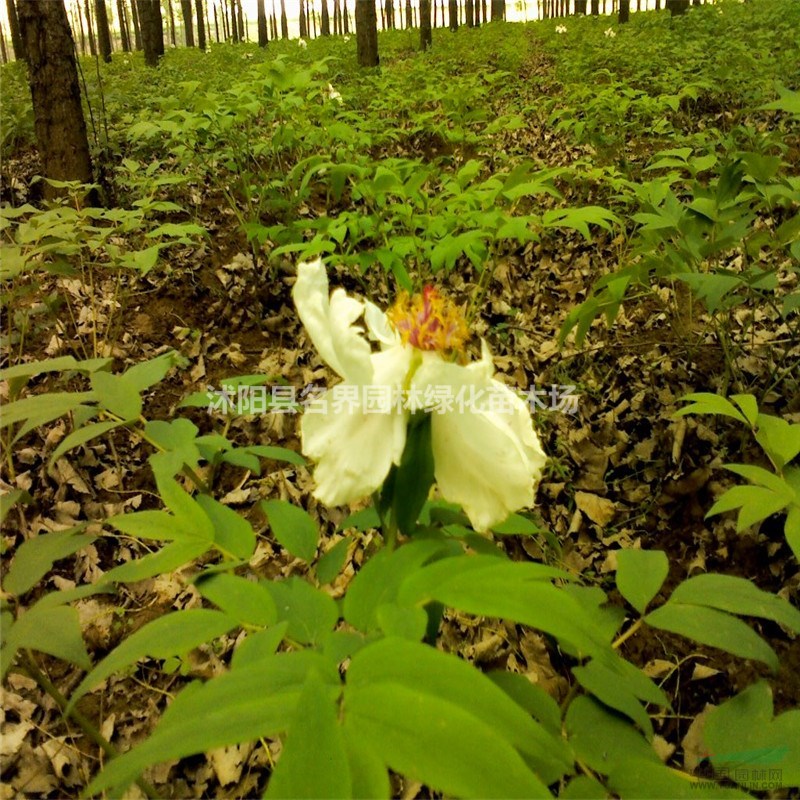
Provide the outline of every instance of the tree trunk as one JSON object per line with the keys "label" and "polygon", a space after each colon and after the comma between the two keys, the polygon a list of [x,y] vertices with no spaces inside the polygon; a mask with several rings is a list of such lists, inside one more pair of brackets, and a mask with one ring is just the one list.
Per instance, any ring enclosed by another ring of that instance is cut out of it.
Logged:
{"label": "tree trunk", "polygon": [[164,53],[163,24],[159,0],[136,0],[140,22],[145,62],[147,66],[155,67]]}
{"label": "tree trunk", "polygon": [[429,49],[432,45],[431,5],[431,0],[420,0],[419,7],[420,39],[420,48],[424,51]]}
{"label": "tree trunk", "polygon": [[334,0],[333,13],[333,31],[334,35],[338,35],[342,33],[341,24],[341,9],[339,0]]}
{"label": "tree trunk", "polygon": [[599,15],[599,0],[591,0],[591,14],[594,15]]}
{"label": "tree trunk", "polygon": [[504,0],[492,0],[491,5],[491,21],[502,21],[505,16],[505,4]]}
{"label": "tree trunk", "polygon": [[268,43],[267,17],[265,7],[265,0],[257,0],[257,20],[258,42],[259,47],[265,48]]}
{"label": "tree trunk", "polygon": [[459,23],[458,16],[459,11],[458,6],[458,0],[449,0],[449,28],[452,33],[458,30]]}
{"label": "tree trunk", "polygon": [[342,13],[343,17],[343,30],[345,35],[348,35],[350,31],[350,18],[347,6],[347,0],[342,0],[343,9]]}
{"label": "tree trunk", "polygon": [[[89,183],[93,180],[86,125],[83,115],[73,40],[63,0],[23,0],[18,9],[19,32],[27,58],[37,144],[44,176],[53,180]],[[63,192],[48,185],[45,189],[45,196],[54,197]]]}
{"label": "tree trunk", "polygon": [[87,27],[87,32],[90,48],[90,53],[93,57],[97,55],[97,49],[95,41],[94,30],[91,8],[89,0],[85,0],[84,5],[84,11]]}
{"label": "tree trunk", "polygon": [[117,0],[117,11],[119,19],[120,34],[123,52],[131,52],[130,32],[124,0]]}
{"label": "tree trunk", "polygon": [[474,0],[466,0],[465,7],[466,25],[470,28],[474,27],[475,23],[474,14],[475,16],[475,7]]}
{"label": "tree trunk", "polygon": [[623,24],[629,22],[630,10],[630,0],[619,0],[618,24]]}
{"label": "tree trunk", "polygon": [[97,30],[97,39],[99,52],[105,63],[111,63],[111,42],[109,25],[106,5],[104,0],[95,0],[95,14]]}
{"label": "tree trunk", "polygon": [[289,38],[288,26],[288,22],[286,10],[285,0],[281,0],[281,38],[285,39]]}
{"label": "tree trunk", "polygon": [[672,17],[685,14],[689,6],[689,0],[666,0],[666,8],[669,10]]}
{"label": "tree trunk", "polygon": [[247,41],[246,29],[244,21],[242,5],[241,0],[238,0],[237,5],[237,15],[239,35],[239,41]]}
{"label": "tree trunk", "polygon": [[406,29],[411,29],[413,26],[413,10],[411,0],[406,0],[405,13]]}
{"label": "tree trunk", "polygon": [[363,67],[374,67],[379,65],[377,26],[377,14],[374,0],[355,0],[355,16],[358,64]]}
{"label": "tree trunk", "polygon": [[13,52],[16,60],[26,60],[23,39],[21,35],[18,16],[15,3],[15,0],[6,0],[7,11]]}
{"label": "tree trunk", "polygon": [[299,32],[300,38],[304,39],[308,38],[308,32],[307,21],[305,11],[305,4],[304,0],[301,0],[299,7]]}
{"label": "tree trunk", "polygon": [[[174,11],[172,0],[166,0],[166,6],[169,17],[169,31],[171,42],[173,47],[177,47],[176,32],[176,27]],[[163,18],[162,20],[162,28],[163,26]],[[161,9],[159,7],[159,14]]]}
{"label": "tree trunk", "polygon": [[180,0],[181,10],[184,26],[184,42],[186,47],[194,47],[194,39],[192,13],[192,5],[191,0]]}
{"label": "tree trunk", "polygon": [[142,49],[142,44],[141,31],[136,0],[131,0],[131,17],[134,35],[134,49],[138,51]]}
{"label": "tree trunk", "polygon": [[576,0],[575,5],[575,13],[576,15],[580,14],[585,15],[587,12],[587,0]]}
{"label": "tree trunk", "polygon": [[385,4],[386,22],[386,29],[395,29],[394,8],[392,0],[386,0]]}
{"label": "tree trunk", "polygon": [[321,36],[328,36],[331,34],[329,10],[327,0],[321,0]]}
{"label": "tree trunk", "polygon": [[195,0],[195,4],[197,20],[197,42],[199,49],[205,51],[206,47],[206,28],[204,16],[203,4],[202,0]]}
{"label": "tree trunk", "polygon": [[235,43],[239,42],[238,29],[236,21],[236,4],[235,0],[230,0],[229,21],[229,33],[231,40]]}

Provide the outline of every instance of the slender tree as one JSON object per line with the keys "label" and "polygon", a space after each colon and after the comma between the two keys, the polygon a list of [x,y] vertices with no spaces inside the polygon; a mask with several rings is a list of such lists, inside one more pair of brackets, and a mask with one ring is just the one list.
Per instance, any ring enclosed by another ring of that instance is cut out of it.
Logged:
{"label": "slender tree", "polygon": [[184,26],[184,42],[186,47],[194,47],[195,43],[194,38],[192,12],[192,5],[191,0],[180,0],[181,10]]}
{"label": "slender tree", "polygon": [[328,4],[327,0],[321,0],[321,35],[326,36],[330,35],[331,31],[330,24],[330,18]]}
{"label": "slender tree", "polygon": [[[166,0],[166,8],[168,13],[169,29],[169,35],[173,47],[177,47],[176,23],[175,20],[174,8],[172,0]],[[162,27],[163,25],[163,16],[162,18]]]}
{"label": "slender tree", "polygon": [[343,4],[343,31],[345,35],[349,34],[351,26],[350,25],[350,17],[347,5],[347,0],[342,0]]}
{"label": "slender tree", "polygon": [[239,41],[247,41],[246,29],[247,30],[245,25],[241,0],[237,0],[237,16],[239,35]]}
{"label": "slender tree", "polygon": [[163,22],[159,0],[136,0],[137,8],[140,22],[145,62],[147,66],[155,67],[164,54],[164,39]]}
{"label": "slender tree", "polygon": [[204,15],[203,0],[195,0],[195,6],[197,21],[197,45],[199,49],[205,51],[206,47],[206,22]]}
{"label": "slender tree", "polygon": [[1,24],[0,27],[0,56],[2,59],[2,63],[4,64],[8,63],[9,59],[8,54],[5,38],[5,32]]}
{"label": "slender tree", "polygon": [[457,31],[459,24],[458,14],[459,14],[458,0],[449,0],[449,29],[453,32]]}
{"label": "slender tree", "polygon": [[618,21],[619,24],[624,24],[629,21],[630,13],[630,0],[619,0]]}
{"label": "slender tree", "polygon": [[80,51],[82,55],[86,55],[86,40],[80,4],[79,3],[71,6],[72,19],[71,22],[71,28],[73,31],[77,30],[80,36]]}
{"label": "slender tree", "polygon": [[142,44],[141,31],[136,0],[131,0],[131,17],[133,25],[134,37],[134,46],[137,51],[142,49]]}
{"label": "slender tree", "polygon": [[[18,7],[19,29],[27,59],[37,145],[44,176],[55,180],[88,183],[92,182],[92,168],[86,127],[81,103],[74,44],[65,6],[63,0],[24,0]],[[46,196],[55,197],[62,192],[48,185],[45,189]],[[89,198],[92,203],[97,198]]]}
{"label": "slender tree", "polygon": [[16,7],[15,0],[6,0],[6,5],[12,44],[12,49],[16,60],[26,60],[23,39],[21,35],[19,21]]}
{"label": "slender tree", "polygon": [[121,42],[123,52],[130,52],[132,48],[130,42],[130,32],[124,0],[117,0],[117,15],[118,17]]}
{"label": "slender tree", "polygon": [[265,48],[268,43],[268,34],[267,17],[265,7],[265,0],[257,0],[257,21],[258,43],[259,47]]}
{"label": "slender tree", "polygon": [[420,0],[419,7],[420,31],[420,46],[423,51],[429,49],[432,45],[431,7],[431,0]]}
{"label": "slender tree", "polygon": [[503,20],[505,16],[505,4],[504,0],[491,0],[491,20],[494,21]]}
{"label": "slender tree", "polygon": [[274,2],[273,0],[272,7],[272,11],[270,19],[271,27],[271,38],[275,41],[278,37],[278,25],[276,12]]}
{"label": "slender tree", "polygon": [[379,65],[377,26],[377,14],[374,0],[355,0],[355,16],[357,47],[357,57],[359,65],[363,67],[374,67]]}
{"label": "slender tree", "polygon": [[97,39],[99,52],[105,62],[110,64],[111,58],[111,40],[107,9],[105,0],[95,0],[95,14],[97,34]]}

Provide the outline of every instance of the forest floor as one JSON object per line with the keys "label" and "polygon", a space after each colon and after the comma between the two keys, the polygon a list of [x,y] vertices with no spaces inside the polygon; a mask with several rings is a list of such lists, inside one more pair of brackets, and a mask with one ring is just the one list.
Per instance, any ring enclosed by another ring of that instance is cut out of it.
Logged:
{"label": "forest floor", "polygon": [[[727,462],[764,463],[751,433],[723,417],[675,416],[688,392],[754,393],[764,411],[800,423],[797,329],[753,295],[715,315],[683,284],[661,279],[630,293],[611,326],[595,319],[584,342],[559,344],[561,329],[597,280],[631,261],[631,229],[591,223],[591,229],[544,228],[535,240],[495,245],[473,260],[465,250],[436,275],[410,269],[412,280],[434,281],[459,303],[474,304],[472,352],[484,338],[494,355],[498,377],[510,387],[572,393],[574,408],[534,410],[536,426],[550,460],[532,513],[546,535],[501,537],[500,544],[515,560],[547,560],[614,594],[617,549],[663,549],[671,566],[662,597],[688,576],[707,571],[739,576],[796,604],[800,598],[800,571],[784,536],[780,513],[740,533],[733,514],[705,517],[714,502],[736,479],[721,467]],[[242,200],[241,165],[232,154],[206,152],[204,167],[191,174],[188,157],[163,130],[149,134],[144,125],[180,112],[185,81],[208,81],[220,88],[243,68],[268,62],[272,56],[247,45],[221,48],[213,77],[201,75],[196,54],[168,53],[156,92],[175,85],[176,103],[145,99],[134,118],[121,99],[142,68],[106,75],[112,130],[139,132],[114,140],[108,171],[121,209],[149,179],[177,174],[181,183],[160,182],[138,196],[157,202],[177,202],[190,213],[152,207],[160,225],[190,221],[208,234],[181,233],[146,274],[101,269],[111,250],[93,250],[72,276],[23,276],[8,294],[5,365],[66,355],[111,357],[122,367],[177,349],[186,361],[144,398],[147,420],[186,416],[202,431],[219,430],[221,419],[202,408],[180,409],[180,401],[195,392],[220,388],[231,375],[268,375],[270,385],[300,387],[335,383],[303,331],[291,301],[296,252],[271,253],[282,241],[268,229],[289,217],[280,211],[257,213],[260,241],[249,246],[241,221],[260,198]],[[477,100],[488,105],[479,119],[443,89],[438,107],[433,79],[421,89],[441,123],[398,110],[393,135],[382,138],[368,94],[419,79],[411,32],[382,37],[382,77],[371,84],[350,66],[355,44],[314,42],[298,57],[287,43],[274,43],[288,59],[333,57],[329,79],[344,96],[342,122],[357,127],[360,114],[371,120],[370,157],[391,167],[394,159],[419,159],[422,166],[453,175],[475,160],[480,180],[524,162],[565,171],[552,177],[559,196],[540,194],[530,207],[540,214],[563,206],[623,208],[618,180],[644,181],[656,154],[715,130],[718,143],[746,124],[782,138],[785,174],[796,177],[800,139],[796,125],[768,112],[753,113],[746,92],[704,90],[675,108],[676,133],[636,119],[637,103],[663,93],[648,90],[645,76],[627,84],[643,92],[622,122],[612,101],[593,133],[558,124],[579,104],[592,92],[624,80],[623,30],[607,38],[593,25],[596,84],[576,96],[561,48],[577,21],[566,19],[567,35],[553,34],[554,22],[511,27],[501,48],[466,57],[483,31],[459,32],[455,50],[438,30],[428,63],[445,82],[452,69],[466,86],[472,69],[498,73]],[[5,488],[28,491],[34,502],[11,510],[2,529],[6,566],[18,544],[39,534],[157,505],[147,443],[121,428],[50,463],[50,455],[71,427],[64,419],[23,436],[1,470]],[[673,702],[672,711],[654,720],[662,758],[692,773],[705,755],[695,732],[706,711],[762,677],[773,687],[776,714],[800,704],[800,640],[767,620],[753,623],[781,660],[776,675],[760,665],[649,627],[623,644],[621,652],[657,682]],[[78,797],[103,760],[96,745],[23,672],[11,672],[4,693],[2,797]],[[312,499],[313,475],[309,468],[274,463],[261,476],[227,464],[215,475],[217,496],[252,522],[259,540],[247,574],[269,579],[306,572],[271,536],[258,501],[278,497],[300,504],[320,520],[326,550],[348,533],[356,542],[330,592],[340,598],[378,533],[341,528],[352,509],[325,508]],[[82,699],[79,709],[123,752],[142,740],[177,689],[189,679],[223,672],[235,643],[233,636],[196,651],[172,673],[145,660]],[[484,667],[520,671],[562,702],[572,687],[567,659],[544,634],[502,621],[447,614],[440,634],[441,646]],[[198,607],[203,601],[191,581],[198,565],[189,566],[77,602],[84,638],[95,660],[132,632],[171,609]],[[259,796],[280,744],[233,747],[153,768],[147,777],[164,798]],[[143,551],[144,544],[106,535],[55,566],[31,596],[79,586]],[[357,245],[342,258],[326,256],[331,284],[387,307],[397,290],[391,269],[359,269]],[[225,434],[235,442],[269,444],[300,451],[297,413],[274,413],[228,419]],[[21,134],[2,168],[2,197],[14,205],[36,202],[36,156]],[[351,188],[338,196],[314,177],[292,215],[309,223],[305,241],[313,240],[316,222],[359,204]],[[82,672],[65,662],[40,654],[37,663],[66,697],[76,687]],[[786,252],[769,251],[761,262],[776,272],[781,293],[797,289],[797,266]],[[798,210],[790,205],[758,216],[771,231]],[[397,797],[429,796],[425,787],[397,781]],[[743,253],[733,245],[716,263],[733,266]],[[429,201],[441,187],[432,180],[417,190]],[[31,386],[49,391],[56,379],[40,377]],[[128,169],[126,185],[114,184],[113,173]],[[491,129],[495,117],[512,121]]]}

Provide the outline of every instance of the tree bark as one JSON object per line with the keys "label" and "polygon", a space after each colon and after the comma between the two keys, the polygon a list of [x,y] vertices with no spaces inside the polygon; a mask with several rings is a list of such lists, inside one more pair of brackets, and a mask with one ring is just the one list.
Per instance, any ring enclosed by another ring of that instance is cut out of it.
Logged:
{"label": "tree bark", "polygon": [[131,0],[131,17],[134,35],[134,49],[138,51],[142,49],[142,42],[140,25],[136,0]]}
{"label": "tree bark", "polygon": [[623,24],[629,22],[630,12],[630,0],[619,0],[618,24]]}
{"label": "tree bark", "polygon": [[599,15],[599,0],[591,0],[591,14],[594,15]]}
{"label": "tree bark", "polygon": [[449,28],[452,33],[458,30],[459,23],[458,16],[459,11],[458,6],[458,0],[449,0]]}
{"label": "tree bark", "polygon": [[350,31],[350,19],[348,10],[347,5],[347,0],[343,0],[343,8],[342,12],[343,20],[343,30],[345,35],[348,35]]}
{"label": "tree bark", "polygon": [[281,13],[280,17],[281,25],[281,38],[285,39],[289,38],[288,26],[288,22],[286,10],[285,0],[281,0]]}
{"label": "tree bark", "polygon": [[321,0],[321,35],[328,36],[331,34],[329,10],[327,0]]}
{"label": "tree bark", "polygon": [[685,14],[689,6],[689,0],[666,0],[666,8],[669,10],[672,17]]}
{"label": "tree bark", "polygon": [[192,12],[192,5],[191,0],[180,0],[181,10],[184,26],[184,42],[186,47],[194,47],[195,43],[194,38]]}
{"label": "tree bark", "polygon": [[305,10],[305,4],[304,0],[301,0],[299,7],[299,37],[304,39],[308,38],[308,31],[307,20]]}
{"label": "tree bark", "polygon": [[19,21],[15,3],[15,0],[6,0],[6,4],[13,52],[16,60],[26,60],[26,56],[24,46],[23,39],[21,35]]}
{"label": "tree bark", "polygon": [[[166,6],[169,17],[169,30],[171,42],[173,47],[177,47],[176,32],[176,25],[175,21],[174,8],[172,0],[166,0]],[[163,17],[162,19],[162,29],[163,27]],[[159,9],[159,15],[160,13],[160,7]]]}
{"label": "tree bark", "polygon": [[[73,40],[63,0],[25,0],[19,5],[18,16],[20,35],[27,58],[37,144],[44,176],[53,180],[92,182],[92,169],[86,127],[82,108]],[[47,185],[44,196],[55,197],[64,192]],[[95,203],[96,197],[89,200]]]}
{"label": "tree bark", "polygon": [[199,49],[205,51],[206,47],[206,29],[204,15],[203,4],[202,0],[195,0],[195,5],[197,20],[197,44]]}
{"label": "tree bark", "polygon": [[357,46],[357,54],[358,64],[363,67],[374,67],[379,65],[377,26],[377,14],[374,0],[355,0],[355,15]]}
{"label": "tree bark", "polygon": [[238,0],[237,5],[237,15],[239,35],[239,41],[245,41],[247,40],[245,24],[244,23],[243,10],[241,0]]}
{"label": "tree bark", "polygon": [[492,0],[491,5],[491,21],[502,21],[505,17],[505,4],[504,0]]}
{"label": "tree bark", "polygon": [[97,32],[97,39],[99,52],[105,63],[111,63],[111,45],[110,32],[107,11],[105,0],[95,0],[95,13]]}
{"label": "tree bark", "polygon": [[432,45],[431,5],[431,0],[420,0],[419,9],[420,37],[420,48],[424,51],[429,49]]}
{"label": "tree bark", "polygon": [[258,42],[259,47],[265,48],[268,43],[268,36],[267,19],[265,7],[265,0],[257,0],[257,20]]}
{"label": "tree bark", "polygon": [[127,11],[123,0],[117,0],[117,12],[119,19],[120,34],[123,52],[131,52],[130,31],[127,15]]}
{"label": "tree bark", "polygon": [[164,54],[163,22],[161,14],[160,0],[136,0],[141,29],[145,63],[148,66],[155,67]]}

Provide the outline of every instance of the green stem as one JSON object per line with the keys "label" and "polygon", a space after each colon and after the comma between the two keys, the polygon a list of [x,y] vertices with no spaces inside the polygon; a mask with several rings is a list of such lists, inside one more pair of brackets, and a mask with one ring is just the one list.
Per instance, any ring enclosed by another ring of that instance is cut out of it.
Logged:
{"label": "green stem", "polygon": [[[68,703],[67,699],[39,668],[30,652],[24,651],[21,655],[22,666],[32,679],[55,701],[62,713],[69,717],[79,726],[86,736],[94,742],[110,759],[119,755],[117,749],[107,740],[93,723],[76,708],[72,708],[69,712],[65,713]],[[158,792],[147,782],[140,778],[134,781],[148,798],[158,798]]]}

